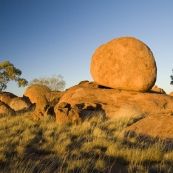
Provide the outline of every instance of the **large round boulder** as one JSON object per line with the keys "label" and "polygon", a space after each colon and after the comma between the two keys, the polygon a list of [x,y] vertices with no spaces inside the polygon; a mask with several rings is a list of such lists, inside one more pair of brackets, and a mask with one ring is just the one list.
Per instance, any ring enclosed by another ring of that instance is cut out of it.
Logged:
{"label": "large round boulder", "polygon": [[41,98],[45,98],[45,95],[50,92],[52,91],[47,87],[48,86],[37,84],[33,84],[35,85],[32,85],[26,89],[26,91],[24,93],[24,97],[25,97],[29,98],[32,103],[37,103]]}
{"label": "large round boulder", "polygon": [[153,54],[148,46],[139,40],[135,38],[131,37],[120,37],[122,38],[117,38],[108,42],[108,43],[102,45],[98,48],[96,50],[92,57],[91,61],[90,70],[92,76],[95,82],[101,85],[112,88],[119,89],[134,91],[142,92],[149,91],[154,85],[156,80],[157,70],[155,60]]}

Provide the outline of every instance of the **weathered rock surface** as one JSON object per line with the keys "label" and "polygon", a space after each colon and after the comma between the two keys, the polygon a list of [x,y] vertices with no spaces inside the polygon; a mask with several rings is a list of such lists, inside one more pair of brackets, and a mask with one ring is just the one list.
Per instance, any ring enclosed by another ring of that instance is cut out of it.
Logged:
{"label": "weathered rock surface", "polygon": [[95,82],[101,85],[112,88],[119,89],[134,91],[144,92],[150,90],[154,86],[156,79],[157,69],[154,57],[151,51],[144,43],[137,39],[132,37],[122,37],[110,41],[107,43],[102,45],[97,49],[93,55],[91,60],[90,71],[93,78]]}
{"label": "weathered rock surface", "polygon": [[32,103],[37,103],[39,99],[40,100],[42,98],[44,98],[47,93],[51,92],[51,90],[46,86],[38,84],[35,84],[33,85],[29,87],[28,87],[24,93],[24,97],[28,97]]}
{"label": "weathered rock surface", "polygon": [[50,91],[52,92],[47,92],[45,95],[50,105],[51,106],[55,106],[57,104],[64,93],[63,91]]}
{"label": "weathered rock surface", "polygon": [[0,101],[1,101],[7,104],[8,106],[11,101],[11,99],[17,97],[17,96],[9,92],[4,92],[0,94]]}
{"label": "weathered rock surface", "polygon": [[168,95],[173,96],[173,92],[169,92],[171,93]]}
{"label": "weathered rock surface", "polygon": [[56,116],[56,121],[58,124],[65,123],[80,123],[81,121],[80,115],[79,117],[80,112],[79,108],[75,105],[71,106],[70,104],[64,102],[60,102],[62,103],[56,105],[54,108],[54,109]]}
{"label": "weathered rock surface", "polygon": [[0,116],[7,115],[14,115],[15,113],[15,111],[6,104],[4,102],[0,101]]}
{"label": "weathered rock surface", "polygon": [[[72,87],[65,91],[64,95],[60,98],[58,105],[62,102],[64,102],[68,103],[72,105],[78,105],[78,107],[81,107],[82,111],[81,115],[88,110],[90,112],[91,112],[96,108],[105,111],[106,116],[112,118],[116,117],[119,110],[124,108],[124,105],[128,105],[132,107],[143,112],[143,114],[148,115],[158,114],[163,115],[168,115],[172,114],[173,106],[173,97],[170,96],[165,94],[153,93],[143,93],[128,91],[112,89],[101,87],[94,82],[90,82],[84,81],[86,82],[82,82],[78,85]],[[89,106],[93,109],[87,109],[85,108],[87,107],[89,108]]]}
{"label": "weathered rock surface", "polygon": [[20,97],[16,97],[12,98],[9,104],[10,107],[16,111],[18,111],[25,110],[29,108],[29,105],[30,107],[32,103],[31,103],[29,99]]}
{"label": "weathered rock surface", "polygon": [[160,88],[156,85],[154,85],[151,90],[151,91],[163,94],[167,94],[166,93],[162,88]]}
{"label": "weathered rock surface", "polygon": [[46,94],[52,91],[46,86],[38,84],[33,84],[35,85],[30,86],[25,92],[23,97],[29,98],[31,102],[36,104],[35,111],[31,113],[31,117],[35,120],[41,119],[42,117],[47,115],[48,110],[50,106],[48,101],[46,97]]}
{"label": "weathered rock surface", "polygon": [[148,137],[157,138],[164,140],[173,140],[173,116],[160,116],[156,115],[154,116],[149,116],[135,123],[126,129],[127,132],[136,134],[142,136]]}

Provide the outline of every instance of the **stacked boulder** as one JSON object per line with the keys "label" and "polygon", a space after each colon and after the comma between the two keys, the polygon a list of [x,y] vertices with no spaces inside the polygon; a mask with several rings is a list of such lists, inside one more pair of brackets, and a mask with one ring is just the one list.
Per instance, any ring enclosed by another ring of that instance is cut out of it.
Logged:
{"label": "stacked boulder", "polygon": [[17,112],[23,112],[28,110],[31,105],[31,104],[30,100],[23,97],[18,97],[15,95],[11,93],[7,92],[4,92],[0,94],[0,100],[1,104],[0,109],[0,113],[1,115],[14,114]]}
{"label": "stacked boulder", "polygon": [[41,119],[46,116],[50,115],[55,117],[57,123],[76,123],[80,121],[79,115],[79,111],[77,107],[73,106],[72,108],[71,105],[67,103],[61,103],[59,106],[58,103],[60,98],[63,94],[65,92],[56,91],[52,91],[46,86],[38,84],[31,85],[33,86],[28,87],[24,94],[24,98],[28,98],[33,103],[31,104],[35,104],[35,108],[33,112],[30,114],[33,120],[37,120]]}
{"label": "stacked boulder", "polygon": [[[173,94],[167,95],[164,90],[155,85],[157,74],[157,69],[155,60],[152,52],[148,46],[136,38],[130,37],[120,37],[122,38],[117,38],[106,43],[97,48],[93,55],[91,60],[90,71],[95,82],[83,81],[63,92],[56,91],[52,92],[48,87],[36,84],[29,87],[25,92],[23,98],[26,102],[24,105],[23,101],[15,96],[7,94],[3,99],[0,94],[0,106],[5,110],[6,108],[4,104],[10,105],[12,110],[17,110],[22,109],[16,104],[20,102],[23,107],[27,106],[27,98],[31,104],[36,104],[35,109],[31,114],[31,117],[35,120],[41,119],[43,116],[52,115],[56,118],[56,123],[79,123],[95,111],[101,111],[105,117],[113,118],[128,116],[135,117],[140,119],[130,127],[126,131],[145,134],[151,136],[162,137],[160,129],[169,126],[168,131],[172,128],[169,124],[173,124],[173,119],[169,116],[173,114]],[[147,129],[147,122],[150,121],[150,124]],[[152,126],[158,122],[158,126]],[[156,132],[154,135],[152,131]]]}
{"label": "stacked boulder", "polygon": [[[81,119],[96,110],[96,107],[100,109],[104,113],[106,117],[113,118],[120,116],[124,113],[127,117],[130,113],[134,117],[135,115],[142,120],[138,120],[132,128],[127,128],[127,131],[139,133],[143,131],[142,127],[147,127],[147,121],[149,120],[151,125],[146,134],[150,136],[159,137],[161,124],[165,119],[173,120],[169,117],[173,114],[173,97],[166,94],[164,90],[156,86],[155,85],[157,74],[157,66],[152,52],[148,46],[136,38],[130,37],[120,37],[100,46],[93,55],[91,61],[90,71],[93,78],[94,82],[85,81],[81,82],[77,85],[70,88],[63,94],[56,106],[56,108],[65,102],[70,104],[71,107],[76,106],[81,109],[80,114]],[[158,120],[158,128],[154,128],[152,125],[157,123]],[[165,121],[169,127],[173,122],[169,123]],[[153,134],[152,131],[154,131],[158,129],[157,133]],[[153,117],[148,119],[147,117]],[[68,117],[67,112],[66,115]],[[99,106],[92,106],[97,105]]]}
{"label": "stacked boulder", "polygon": [[110,41],[107,43],[102,45],[98,48],[96,50],[92,57],[91,62],[90,71],[93,78],[95,82],[101,85],[112,88],[117,89],[144,92],[149,91],[154,85],[156,80],[157,70],[155,60],[153,54],[149,48],[149,47],[139,40],[135,38],[131,37],[122,37]]}
{"label": "stacked boulder", "polygon": [[47,115],[48,107],[49,109],[49,104],[47,98],[45,96],[47,92],[48,94],[51,90],[46,86],[38,84],[35,84],[31,86],[27,88],[27,89],[24,93],[24,98],[28,98],[31,102],[32,104],[36,104],[34,112],[31,113],[31,117],[35,120],[41,119],[43,117]]}

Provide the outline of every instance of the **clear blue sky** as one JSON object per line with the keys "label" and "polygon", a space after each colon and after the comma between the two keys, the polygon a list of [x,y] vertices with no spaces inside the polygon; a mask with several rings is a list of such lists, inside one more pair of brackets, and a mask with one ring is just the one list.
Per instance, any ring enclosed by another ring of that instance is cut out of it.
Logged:
{"label": "clear blue sky", "polygon": [[[0,62],[8,60],[22,71],[22,77],[30,81],[34,78],[38,78],[42,76],[50,76],[54,74],[61,74],[66,82],[66,89],[77,84],[83,80],[93,80],[90,74],[90,63],[92,55],[97,47],[115,38],[125,36],[131,36],[139,39],[149,46],[155,57],[158,71],[156,85],[162,88],[169,94],[173,89],[173,85],[170,85],[170,75],[172,74],[173,62],[173,0],[159,0],[155,1],[147,0],[49,0],[0,0]],[[20,96],[22,96],[26,88],[18,88],[16,83],[10,82],[6,90]]]}

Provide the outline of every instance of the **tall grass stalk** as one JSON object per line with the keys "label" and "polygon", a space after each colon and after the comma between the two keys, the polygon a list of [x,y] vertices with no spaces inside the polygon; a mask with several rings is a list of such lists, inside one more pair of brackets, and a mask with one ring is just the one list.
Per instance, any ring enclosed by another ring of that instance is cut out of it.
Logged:
{"label": "tall grass stalk", "polygon": [[[8,115],[0,118],[0,134],[1,138],[0,143],[0,172],[5,173],[31,173],[55,173],[53,172],[62,173],[83,173],[94,172],[92,173],[100,172],[104,173],[108,172],[112,173],[118,170],[116,166],[117,164],[122,166],[129,172],[143,172],[145,173],[153,171],[158,172],[173,172],[172,161],[173,163],[173,149],[169,147],[162,141],[154,139],[146,141],[137,136],[128,136],[125,132],[126,127],[133,123],[142,117],[142,114],[135,110],[125,107],[125,111],[121,110],[117,113],[117,117],[114,119],[105,119],[103,112],[95,112],[80,124],[76,125],[56,124],[54,118],[48,116],[39,121],[35,122],[30,119],[28,113],[19,114],[15,116]],[[130,119],[128,116],[129,112]]]}

